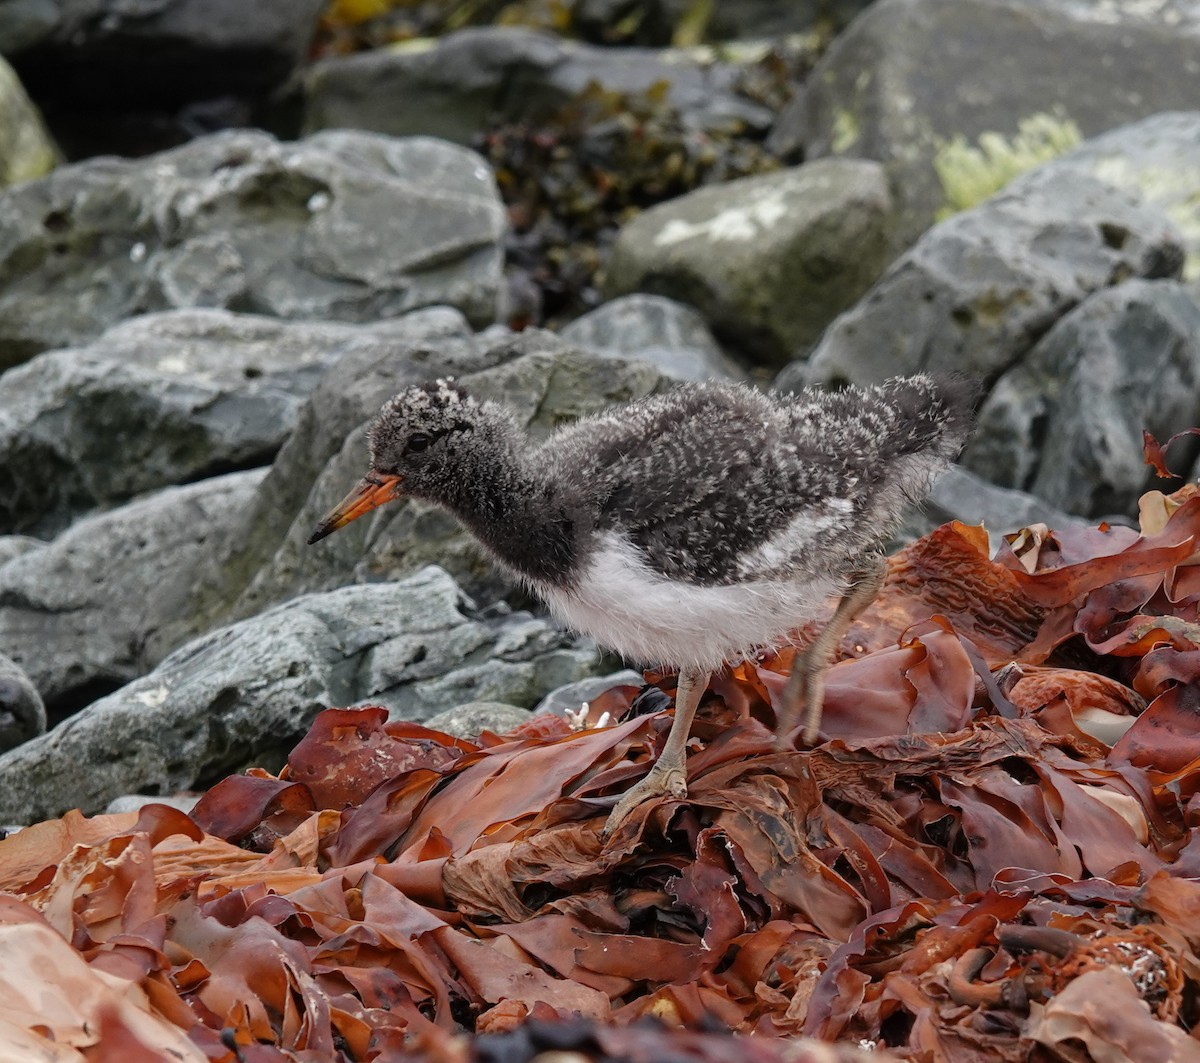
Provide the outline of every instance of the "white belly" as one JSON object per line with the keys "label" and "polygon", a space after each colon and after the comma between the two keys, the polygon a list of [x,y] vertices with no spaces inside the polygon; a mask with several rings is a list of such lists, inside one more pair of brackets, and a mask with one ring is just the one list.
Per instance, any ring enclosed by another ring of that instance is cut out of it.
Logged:
{"label": "white belly", "polygon": [[634,662],[673,668],[689,667],[707,671],[751,655],[757,649],[786,643],[789,632],[819,613],[827,599],[844,591],[844,581],[832,576],[803,582],[767,579],[724,586],[705,586],[669,582],[647,566],[638,550],[611,534],[604,536],[584,577],[569,591],[540,584],[535,587],[555,615],[566,624]]}

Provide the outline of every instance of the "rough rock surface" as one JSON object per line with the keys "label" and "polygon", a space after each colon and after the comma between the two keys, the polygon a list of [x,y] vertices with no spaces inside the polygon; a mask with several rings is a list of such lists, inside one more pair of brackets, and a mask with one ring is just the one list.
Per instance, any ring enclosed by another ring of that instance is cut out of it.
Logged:
{"label": "rough rock surface", "polygon": [[396,135],[425,134],[467,145],[489,125],[497,123],[538,123],[564,106],[594,82],[609,91],[641,94],[660,82],[668,85],[669,99],[691,125],[706,128],[744,124],[764,130],[770,125],[771,111],[733,91],[739,68],[701,51],[595,47],[516,27],[468,28],[435,41],[423,39],[395,47],[317,62],[306,74],[306,130],[352,127]]}
{"label": "rough rock surface", "polygon": [[560,333],[564,340],[605,357],[642,359],[655,365],[665,376],[680,380],[700,380],[714,378],[742,379],[746,374],[721,348],[697,310],[662,296],[634,294],[611,300],[565,326]]}
{"label": "rough rock surface", "polygon": [[832,154],[875,159],[885,163],[897,201],[896,247],[908,247],[942,210],[979,201],[1021,170],[1076,141],[1158,112],[1193,107],[1200,96],[1200,6],[1193,0],[1149,0],[1140,3],[1054,2],[1039,0],[878,0],[838,38],[775,127],[772,144],[779,150],[802,148],[810,159]]}
{"label": "rough rock surface", "polygon": [[706,187],[643,212],[621,231],[607,269],[605,286],[610,295],[639,291],[668,296],[698,308],[718,335],[738,348],[753,352],[779,366],[812,343],[837,312],[853,304],[877,277],[885,264],[891,202],[884,173],[878,163],[840,158]]}
{"label": "rough rock surface", "polygon": [[1170,281],[1131,281],[1090,297],[1055,325],[1020,364],[1001,377],[979,412],[976,429],[962,460],[970,469],[1000,485],[1031,492],[1068,511],[1093,517],[1135,513],[1138,496],[1155,480],[1142,458],[1142,429],[1163,440],[1178,431],[1200,424],[1200,305],[1185,285]]}
{"label": "rough rock surface", "polygon": [[1082,174],[1057,173],[1051,165],[1023,177],[984,204],[937,225],[894,263],[866,296],[830,326],[807,362],[795,362],[777,378],[777,386],[790,389],[802,383],[868,383],[920,370],[961,372],[987,382],[1017,362],[1058,319],[1092,292],[1138,276],[1155,278],[1177,276],[1184,260],[1180,234],[1161,211],[1134,201],[1129,194]]}
{"label": "rough rock surface", "polygon": [[98,701],[44,735],[0,757],[0,822],[26,822],[58,815],[75,806],[95,813],[123,793],[164,794],[205,786],[229,772],[257,762],[274,768],[322,708],[367,703],[387,705],[398,717],[419,721],[467,700],[499,700],[530,706],[548,689],[590,673],[598,660],[594,648],[577,644],[545,622],[517,614],[478,619],[452,579],[442,570],[430,567],[400,582],[351,587],[301,598],[252,619],[211,633],[173,653],[152,673]]}
{"label": "rough rock surface", "polygon": [[1158,114],[1093,138],[1048,164],[1045,168],[1057,173],[1091,176],[1125,190],[1142,202],[1162,211],[1182,233],[1186,254],[1183,275],[1186,280],[1200,280],[1200,110]]}
{"label": "rough rock surface", "polygon": [[252,470],[161,491],[107,513],[83,519],[48,545],[22,553],[0,568],[0,645],[29,675],[47,702],[69,702],[140,676],[193,632],[189,603],[200,566],[248,506],[266,470]]}
{"label": "rough rock surface", "polygon": [[452,309],[431,309],[400,320],[367,325],[286,321],[219,310],[195,309],[145,315],[117,325],[86,347],[46,352],[7,372],[0,383],[0,531],[23,531],[49,537],[89,510],[116,504],[145,491],[270,462],[295,425],[299,409],[321,375],[350,350],[388,355],[422,323],[440,331],[470,332],[465,320]]}
{"label": "rough rock surface", "polygon": [[471,701],[435,714],[423,722],[428,727],[456,737],[475,739],[485,730],[501,735],[529,720],[530,709],[495,701]]}
{"label": "rough rock surface", "polygon": [[23,181],[39,178],[50,172],[58,161],[58,150],[46,129],[39,111],[29,98],[14,71],[4,59],[0,57],[0,188]]}
{"label": "rough rock surface", "polygon": [[102,158],[61,168],[47,178],[15,187],[0,197],[0,369],[19,362],[44,349],[80,344],[128,316],[149,311],[194,306],[218,307],[285,318],[374,321],[434,303],[458,306],[477,326],[494,320],[501,281],[501,240],[505,219],[491,173],[476,154],[456,146],[421,138],[401,140],[351,131],[333,131],[285,144],[264,133],[242,131],[206,136],[174,150],[132,161]]}
{"label": "rough rock surface", "polygon": [[312,547],[306,544],[315,524],[364,474],[366,459],[365,429],[383,402],[406,385],[450,374],[478,396],[510,401],[534,437],[578,416],[666,387],[668,381],[650,364],[599,358],[571,348],[552,334],[531,330],[516,334],[497,329],[474,337],[399,346],[389,355],[351,353],[320,383],[302,411],[297,429],[283,449],[244,517],[243,530],[233,537],[236,549],[200,581],[206,595],[197,612],[218,622],[254,613],[296,594],[328,589],[347,583],[394,579],[432,562],[447,568],[476,600],[489,601],[515,592],[511,582],[500,576],[450,515],[436,507],[410,501],[384,506]]}
{"label": "rough rock surface", "polygon": [[33,738],[46,731],[47,717],[43,701],[29,676],[9,657],[0,652],[0,753]]}

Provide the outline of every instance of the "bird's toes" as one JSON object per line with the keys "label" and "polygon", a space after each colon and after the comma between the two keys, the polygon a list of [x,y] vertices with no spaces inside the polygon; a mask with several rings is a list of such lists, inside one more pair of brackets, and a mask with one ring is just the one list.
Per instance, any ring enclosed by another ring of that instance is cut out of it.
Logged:
{"label": "bird's toes", "polygon": [[624,794],[613,809],[601,832],[603,838],[608,838],[613,834],[637,806],[655,797],[668,796],[680,800],[687,798],[686,772],[681,768],[670,766],[662,768],[657,764],[649,774]]}

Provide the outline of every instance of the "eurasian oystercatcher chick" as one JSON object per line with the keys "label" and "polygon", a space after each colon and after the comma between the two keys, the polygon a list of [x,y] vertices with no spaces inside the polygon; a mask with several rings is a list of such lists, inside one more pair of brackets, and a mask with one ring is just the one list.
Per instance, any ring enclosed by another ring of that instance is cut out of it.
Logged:
{"label": "eurasian oystercatcher chick", "polygon": [[820,722],[825,672],[850,623],[876,596],[885,575],[879,547],[966,441],[973,390],[963,383],[913,375],[865,388],[772,395],[720,382],[690,384],[579,420],[532,446],[507,406],[475,399],[450,380],[408,388],[385,404],[369,433],[370,470],[356,488],[318,524],[311,544],[382,504],[407,494],[443,505],[456,515],[501,566],[530,585],[561,621],[632,661],[679,671],[674,720],[661,755],[647,776],[620,798],[604,830],[609,834],[640,801],[659,794],[686,795],[685,747],[696,708],[713,670],[789,640],[790,633],[816,616],[831,596],[841,596],[835,615],[795,662],[778,723],[779,739],[789,739],[805,708],[804,740],[814,742]]}

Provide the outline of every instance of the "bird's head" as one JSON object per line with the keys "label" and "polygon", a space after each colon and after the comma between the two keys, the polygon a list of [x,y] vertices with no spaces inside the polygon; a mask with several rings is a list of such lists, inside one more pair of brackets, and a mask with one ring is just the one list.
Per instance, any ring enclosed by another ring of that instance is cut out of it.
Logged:
{"label": "bird's head", "polygon": [[453,381],[441,379],[432,383],[409,387],[385,403],[369,430],[370,470],[349,495],[323,518],[308,541],[311,545],[380,505],[407,495],[445,503],[451,502],[475,472],[473,468],[481,449],[497,448],[496,436],[506,434],[511,425],[494,404],[478,402]]}

